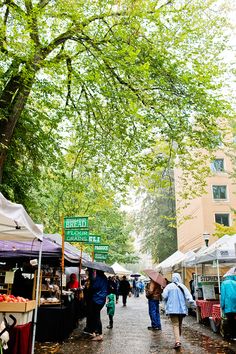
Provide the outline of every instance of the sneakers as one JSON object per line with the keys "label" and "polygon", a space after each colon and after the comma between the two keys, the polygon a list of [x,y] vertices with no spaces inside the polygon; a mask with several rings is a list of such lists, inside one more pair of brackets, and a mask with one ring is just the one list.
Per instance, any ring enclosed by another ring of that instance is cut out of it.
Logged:
{"label": "sneakers", "polygon": [[150,330],[156,331],[157,330],[161,330],[161,328],[157,327],[148,326],[147,329]]}
{"label": "sneakers", "polygon": [[180,342],[176,342],[173,348],[173,349],[177,349],[181,347],[181,343]]}
{"label": "sneakers", "polygon": [[108,324],[107,329],[112,329],[114,327],[109,325]]}

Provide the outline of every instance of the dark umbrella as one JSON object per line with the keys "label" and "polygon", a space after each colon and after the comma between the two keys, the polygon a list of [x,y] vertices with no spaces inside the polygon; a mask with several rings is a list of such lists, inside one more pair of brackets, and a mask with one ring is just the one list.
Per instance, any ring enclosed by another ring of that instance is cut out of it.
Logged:
{"label": "dark umbrella", "polygon": [[131,274],[130,277],[140,277],[142,275],[138,273],[134,273],[136,274]]}
{"label": "dark umbrella", "polygon": [[112,267],[108,266],[107,264],[98,262],[94,262],[82,259],[82,266],[85,267],[97,270],[100,270],[106,272],[106,273],[115,274],[115,273]]}
{"label": "dark umbrella", "polygon": [[163,287],[167,286],[166,285],[166,281],[164,277],[158,272],[152,269],[145,269],[144,271],[150,279],[151,279],[155,282],[157,283]]}

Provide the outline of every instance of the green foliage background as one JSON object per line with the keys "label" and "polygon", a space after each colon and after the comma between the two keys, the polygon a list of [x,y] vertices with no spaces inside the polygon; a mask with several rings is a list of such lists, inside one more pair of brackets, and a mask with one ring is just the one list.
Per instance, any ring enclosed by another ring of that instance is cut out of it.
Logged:
{"label": "green foliage background", "polygon": [[[224,79],[232,68],[224,63],[222,54],[227,46],[227,22],[223,13],[216,8],[216,0],[179,1],[137,0],[116,1],[70,0],[13,0],[0,2],[0,169],[0,187],[5,196],[14,201],[24,204],[31,215],[45,224],[47,232],[58,231],[62,215],[86,214],[100,223],[101,214],[104,225],[117,218],[111,217],[110,210],[116,214],[119,221],[114,232],[114,240],[108,232],[109,243],[121,246],[116,255],[122,259],[125,253],[130,253],[130,240],[125,222],[117,208],[117,193],[124,196],[129,183],[139,176],[172,167],[175,157],[179,155],[179,164],[185,167],[188,160],[190,171],[195,163],[189,151],[193,148],[205,148],[212,151],[219,143],[221,138],[217,121],[219,117],[231,118],[233,114],[229,102],[224,99],[221,88],[225,85]],[[157,152],[164,148],[168,151],[162,156]],[[201,180],[201,173],[193,177]],[[160,229],[167,226],[161,223]],[[156,178],[161,179],[158,172]]]}

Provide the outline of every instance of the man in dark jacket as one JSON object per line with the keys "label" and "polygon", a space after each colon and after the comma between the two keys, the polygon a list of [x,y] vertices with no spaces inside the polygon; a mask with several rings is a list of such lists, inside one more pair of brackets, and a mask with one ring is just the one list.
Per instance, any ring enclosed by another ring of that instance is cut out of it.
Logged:
{"label": "man in dark jacket", "polygon": [[119,291],[120,295],[122,295],[123,306],[126,306],[127,298],[128,295],[130,291],[131,290],[130,285],[127,279],[126,280],[126,276],[123,276],[121,282],[120,280]]}
{"label": "man in dark jacket", "polygon": [[91,340],[99,341],[103,340],[102,329],[101,315],[100,314],[102,309],[105,304],[106,300],[106,297],[108,293],[108,283],[107,278],[104,273],[103,271],[97,270],[96,272],[96,276],[92,283],[92,312],[93,316],[92,321],[92,325],[94,334],[95,334],[93,339]]}

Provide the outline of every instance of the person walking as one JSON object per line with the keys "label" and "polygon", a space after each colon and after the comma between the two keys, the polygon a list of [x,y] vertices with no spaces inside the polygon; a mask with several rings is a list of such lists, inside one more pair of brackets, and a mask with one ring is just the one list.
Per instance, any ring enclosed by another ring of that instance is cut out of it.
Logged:
{"label": "person walking", "polygon": [[93,336],[92,340],[95,341],[99,341],[103,340],[102,329],[101,315],[101,311],[105,304],[107,295],[108,293],[108,283],[107,278],[104,273],[103,271],[98,270],[97,269],[95,278],[92,283],[92,301],[91,306],[92,306],[91,310],[92,318],[91,317],[92,323],[92,328],[94,336]]}
{"label": "person walking", "polygon": [[226,274],[223,281],[221,285],[221,293],[220,302],[221,308],[227,319],[228,325],[229,338],[232,340],[236,340],[236,273],[233,274],[227,273]]}
{"label": "person walking", "polygon": [[115,295],[112,293],[110,293],[107,297],[107,301],[106,305],[107,309],[107,313],[109,317],[109,325],[107,327],[108,329],[112,329],[113,327],[113,319],[115,311]]}
{"label": "person walking", "polygon": [[135,277],[133,282],[134,296],[135,297],[139,297],[140,289],[139,281],[137,277]]}
{"label": "person walking", "polygon": [[161,297],[162,290],[161,285],[160,285],[151,279],[150,280],[145,289],[146,296],[148,300],[148,304],[149,314],[151,322],[151,326],[148,326],[148,330],[161,330],[161,324],[159,308],[159,304]]}
{"label": "person walking", "polygon": [[116,295],[117,293],[117,283],[115,277],[116,276],[109,276],[108,279],[108,295],[111,294],[111,293]]}
{"label": "person walking", "polygon": [[143,281],[139,280],[138,287],[139,285],[140,293],[143,294],[144,292],[144,285]]}
{"label": "person walking", "polygon": [[173,330],[175,339],[174,349],[177,349],[181,347],[180,337],[181,335],[183,318],[188,314],[188,309],[186,304],[186,300],[191,306],[196,306],[192,296],[188,289],[182,282],[181,277],[179,273],[173,273],[172,278],[172,282],[167,285],[162,293],[162,297],[165,303],[165,307],[166,313],[170,318],[173,326]]}
{"label": "person walking", "polygon": [[121,293],[122,298],[123,306],[126,306],[127,301],[127,297],[131,289],[130,284],[126,278],[125,274],[122,278],[121,282],[120,280],[119,291],[120,295]]}
{"label": "person walking", "polygon": [[116,287],[117,291],[115,295],[116,295],[116,304],[118,304],[119,298],[119,293],[120,281],[119,276],[115,276]]}
{"label": "person walking", "polygon": [[192,278],[189,283],[190,291],[193,298],[195,301],[195,273],[192,273]]}

